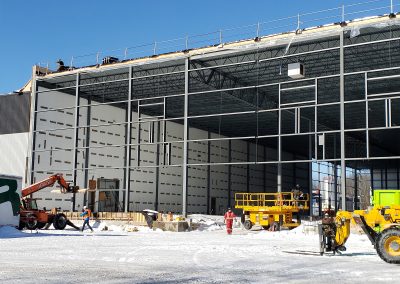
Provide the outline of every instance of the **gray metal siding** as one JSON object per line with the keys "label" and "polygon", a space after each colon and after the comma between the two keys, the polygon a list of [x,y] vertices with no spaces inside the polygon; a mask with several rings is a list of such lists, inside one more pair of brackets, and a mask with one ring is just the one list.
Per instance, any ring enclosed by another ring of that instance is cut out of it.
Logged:
{"label": "gray metal siding", "polygon": [[0,95],[0,134],[9,134],[16,133],[29,132],[30,94],[31,93],[21,93],[23,94]]}

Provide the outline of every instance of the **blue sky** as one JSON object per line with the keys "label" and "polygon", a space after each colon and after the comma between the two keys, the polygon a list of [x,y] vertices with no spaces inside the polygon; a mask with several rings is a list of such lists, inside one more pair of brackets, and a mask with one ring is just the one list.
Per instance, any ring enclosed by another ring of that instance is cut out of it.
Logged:
{"label": "blue sky", "polygon": [[[241,1],[229,0],[203,0],[199,1],[181,0],[146,0],[129,1],[77,0],[61,1],[49,0],[33,1],[11,0],[0,0],[0,93],[8,93],[20,88],[30,79],[32,65],[40,62],[44,63],[48,61],[52,64],[61,57],[67,64],[72,56],[94,53],[100,50],[110,50],[128,47],[160,40],[164,40],[214,31],[221,29],[246,25],[285,17],[307,12],[330,8],[362,2],[367,0],[344,1],[328,0],[300,0],[260,1],[252,0]],[[381,0],[377,7],[389,5],[390,0]],[[333,22],[327,19],[326,23]]]}

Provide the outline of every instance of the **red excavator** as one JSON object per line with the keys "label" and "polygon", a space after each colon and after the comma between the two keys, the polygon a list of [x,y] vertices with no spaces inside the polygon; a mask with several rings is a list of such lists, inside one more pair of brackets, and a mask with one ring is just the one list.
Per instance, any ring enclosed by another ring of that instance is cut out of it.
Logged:
{"label": "red excavator", "polygon": [[73,223],[69,221],[63,213],[58,213],[56,208],[52,209],[51,212],[38,209],[36,199],[28,197],[33,193],[37,192],[45,188],[53,186],[57,182],[61,188],[60,193],[75,193],[79,191],[79,187],[71,185],[65,181],[62,174],[54,174],[46,179],[22,189],[20,216],[20,224],[19,229],[27,228],[31,230],[46,228],[48,228],[52,223],[55,229],[63,230],[68,225],[79,230]]}

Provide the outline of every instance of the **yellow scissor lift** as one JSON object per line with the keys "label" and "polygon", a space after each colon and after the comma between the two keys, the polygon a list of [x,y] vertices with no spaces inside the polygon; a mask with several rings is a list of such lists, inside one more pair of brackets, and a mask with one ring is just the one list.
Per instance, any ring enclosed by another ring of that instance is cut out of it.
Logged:
{"label": "yellow scissor lift", "polygon": [[[245,228],[249,230],[255,225],[258,225],[268,229],[275,221],[278,226],[279,231],[281,227],[285,227],[291,229],[300,225],[300,219],[299,212],[304,211],[309,209],[309,194],[304,194],[300,195],[292,192],[282,192],[278,193],[235,193],[235,208],[243,210],[242,221]],[[297,217],[297,222],[293,221],[293,217],[294,213]]]}

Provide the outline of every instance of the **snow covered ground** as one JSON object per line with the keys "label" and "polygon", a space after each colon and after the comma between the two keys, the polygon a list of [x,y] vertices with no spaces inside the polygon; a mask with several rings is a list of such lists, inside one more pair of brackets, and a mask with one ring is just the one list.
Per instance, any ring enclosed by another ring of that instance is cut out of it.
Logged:
{"label": "snow covered ground", "polygon": [[317,283],[321,282],[340,283],[396,283],[400,278],[400,266],[385,263],[377,255],[366,236],[360,235],[352,235],[347,244],[348,250],[341,256],[324,255],[320,256],[318,252],[318,236],[303,233],[301,227],[291,231],[272,232],[262,231],[247,231],[235,227],[233,235],[227,235],[221,223],[221,219],[210,219],[200,216],[192,217],[202,222],[201,230],[181,233],[154,231],[144,227],[139,227],[137,232],[126,232],[133,227],[108,225],[109,231],[100,231],[105,228],[103,223],[95,229],[95,233],[83,233],[71,230],[58,231],[54,230],[40,231],[36,234],[29,231],[21,232],[9,227],[0,227],[0,283],[7,283],[178,283]]}

